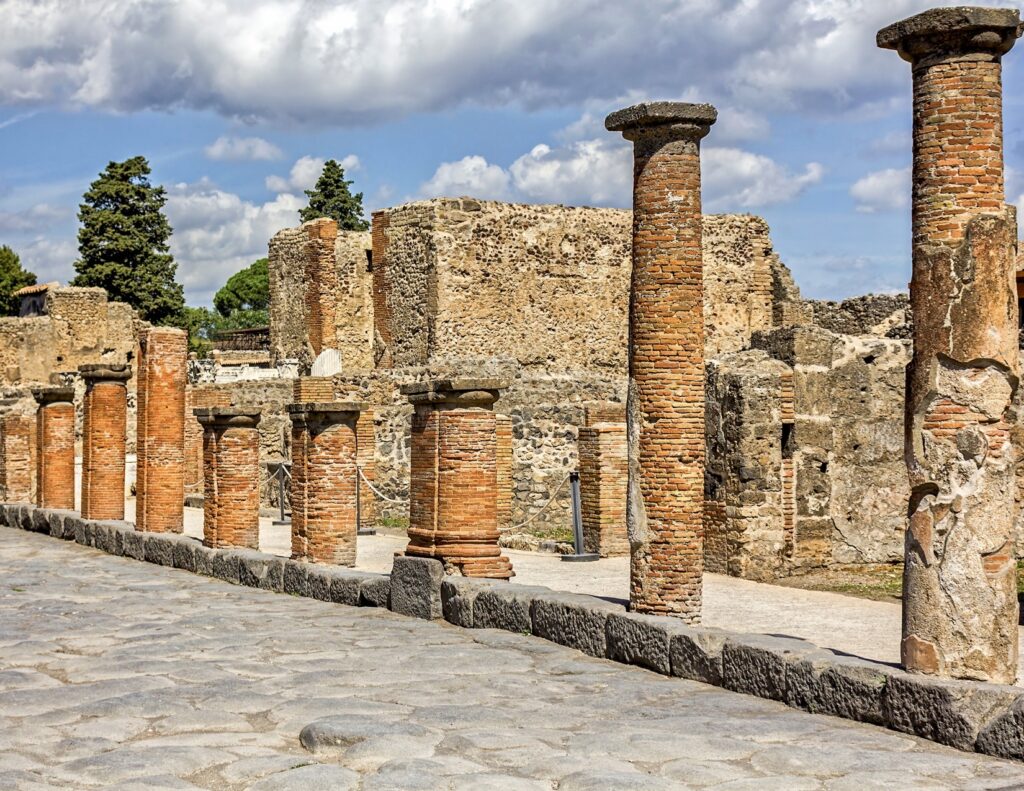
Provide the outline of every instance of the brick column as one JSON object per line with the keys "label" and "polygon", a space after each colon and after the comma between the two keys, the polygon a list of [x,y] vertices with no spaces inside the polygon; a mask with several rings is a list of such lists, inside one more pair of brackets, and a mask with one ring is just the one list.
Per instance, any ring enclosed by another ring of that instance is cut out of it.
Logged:
{"label": "brick column", "polygon": [[292,471],[290,496],[292,513],[292,557],[297,560],[349,566],[355,566],[357,528],[356,493],[358,484],[356,471],[357,449],[357,421],[366,404],[349,402],[290,404],[288,408],[292,423]]}
{"label": "brick column", "polygon": [[231,406],[231,393],[222,386],[212,385],[186,386],[185,398],[184,448],[185,467],[184,488],[186,494],[201,494],[203,487],[203,429],[194,414],[194,409],[215,406]]}
{"label": "brick column", "polygon": [[374,528],[376,521],[376,497],[366,480],[375,481],[375,453],[376,449],[374,413],[372,408],[366,407],[359,415],[356,427],[357,451],[357,463],[364,476],[359,478],[360,494],[359,502],[360,512],[359,525],[361,530],[369,530]]}
{"label": "brick column", "polygon": [[497,521],[499,532],[509,529],[512,525],[513,463],[514,458],[513,445],[512,416],[496,413],[496,451]]}
{"label": "brick column", "polygon": [[409,542],[405,554],[440,559],[449,572],[471,577],[510,578],[513,574],[511,564],[499,549],[497,522],[496,419],[492,407],[506,383],[490,379],[459,379],[406,385],[401,388],[414,406],[411,443],[410,508]]}
{"label": "brick column", "polygon": [[35,421],[32,417],[23,415],[6,415],[0,421],[0,493],[4,502],[30,503],[34,501],[33,490],[33,456]]}
{"label": "brick column", "polygon": [[307,236],[304,247],[306,284],[306,312],[308,324],[308,337],[314,358],[327,348],[336,348],[336,295],[337,279],[335,246],[338,233],[337,221],[327,218],[321,218],[304,224],[303,229]]}
{"label": "brick column", "polygon": [[711,105],[658,102],[638,105],[612,113],[606,120],[607,129],[620,132],[634,144],[633,246],[629,333],[629,386],[627,404],[627,428],[629,448],[628,531],[631,550],[631,606],[635,611],[673,615],[695,623],[700,621],[703,565],[704,388],[701,183],[700,178],[700,142],[718,116]]}
{"label": "brick column", "polygon": [[183,528],[185,463],[184,449],[185,388],[187,376],[187,334],[182,330],[153,326],[140,335],[140,351],[137,387],[137,440],[136,529],[155,532],[181,532]]}
{"label": "brick column", "polygon": [[238,547],[259,548],[259,444],[258,425],[260,417],[259,408],[221,407],[196,408],[195,414],[204,430],[204,545],[211,547]]}
{"label": "brick column", "polygon": [[623,556],[629,554],[626,524],[626,512],[628,469],[628,449],[623,407],[619,404],[587,406],[585,425],[579,429],[578,448],[584,545],[586,553],[599,553],[602,557]]}
{"label": "brick column", "polygon": [[74,389],[69,387],[55,386],[35,389],[33,394],[38,404],[36,427],[37,494],[37,505],[46,508],[75,510],[75,424]]}
{"label": "brick column", "polygon": [[1011,442],[1012,406],[1019,378],[1017,311],[1014,265],[1016,217],[1005,204],[1003,162],[1001,60],[1020,34],[1019,11],[960,7],[930,10],[884,29],[878,35],[878,46],[895,50],[912,64],[914,97],[913,228],[913,273],[910,288],[914,320],[914,356],[907,373],[905,454],[912,489],[905,552],[902,658],[908,671],[1013,684],[1017,674],[1018,618],[1013,540],[1015,452]]}
{"label": "brick column", "polygon": [[125,476],[127,383],[131,376],[131,368],[127,365],[86,364],[78,367],[85,384],[82,449],[83,453],[81,499],[81,514],[85,519],[106,520],[123,520],[125,508]]}

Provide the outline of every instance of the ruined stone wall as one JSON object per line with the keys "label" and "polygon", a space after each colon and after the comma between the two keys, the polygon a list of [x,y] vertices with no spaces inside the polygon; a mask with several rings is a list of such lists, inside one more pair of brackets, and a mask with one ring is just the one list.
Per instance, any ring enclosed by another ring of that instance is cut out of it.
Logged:
{"label": "ruined stone wall", "polygon": [[[327,221],[315,220],[294,228],[282,230],[269,241],[268,270],[270,290],[271,361],[276,366],[287,360],[298,360],[304,371],[308,369],[326,338],[327,346],[341,351],[343,368],[347,370],[372,367],[373,297],[371,263],[367,253],[371,248],[370,233],[341,231],[325,236],[316,230]],[[331,326],[320,326],[326,320]]]}
{"label": "ruined stone wall", "polygon": [[912,316],[907,293],[892,294],[868,294],[839,302],[825,301],[807,301],[814,324],[839,334],[902,338],[909,338]]}
{"label": "ruined stone wall", "polygon": [[[517,205],[462,198],[416,202],[374,214],[373,250],[377,355],[386,367],[418,366],[487,355],[516,360],[521,366],[553,372],[579,369],[625,375],[631,215],[628,211],[579,207]],[[705,317],[706,354],[744,349],[753,331],[777,326],[788,314],[776,301],[799,306],[799,294],[773,250],[766,222],[754,216],[718,215],[704,217]]]}

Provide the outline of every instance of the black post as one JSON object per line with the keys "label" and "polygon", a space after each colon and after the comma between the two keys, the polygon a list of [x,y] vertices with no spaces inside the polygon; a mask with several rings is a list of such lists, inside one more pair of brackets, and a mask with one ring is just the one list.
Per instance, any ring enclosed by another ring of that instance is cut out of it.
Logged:
{"label": "black post", "polygon": [[580,479],[579,473],[574,471],[569,474],[574,538],[574,553],[560,556],[562,561],[571,562],[586,562],[598,560],[601,555],[594,553],[585,553],[584,548],[581,502]]}

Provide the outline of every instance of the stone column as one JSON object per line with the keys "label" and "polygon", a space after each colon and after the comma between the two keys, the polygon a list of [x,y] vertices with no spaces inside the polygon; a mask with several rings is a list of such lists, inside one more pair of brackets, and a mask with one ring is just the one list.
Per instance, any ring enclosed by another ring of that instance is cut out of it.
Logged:
{"label": "stone column", "polygon": [[183,528],[185,463],[184,447],[185,388],[187,376],[187,334],[182,330],[153,326],[140,335],[140,351],[137,387],[137,440],[136,525],[139,530],[155,532],[181,532]]}
{"label": "stone column", "polygon": [[35,421],[32,417],[23,415],[6,415],[0,421],[0,490],[4,502],[13,503],[29,503],[34,501],[33,492],[33,454]]}
{"label": "stone column", "polygon": [[53,386],[32,390],[38,404],[36,428],[37,464],[37,505],[44,508],[75,510],[75,413],[73,387]]}
{"label": "stone column", "polygon": [[86,364],[78,367],[85,384],[83,418],[81,512],[82,518],[98,520],[123,520],[125,509],[125,476],[127,383],[131,376],[131,368],[127,365]]}
{"label": "stone column", "polygon": [[350,402],[294,403],[287,406],[292,422],[292,461],[290,498],[292,513],[292,559],[354,567],[356,560],[357,518],[357,421],[366,404]]}
{"label": "stone column", "polygon": [[700,620],[703,570],[704,400],[702,234],[700,143],[718,117],[715,108],[705,104],[658,102],[638,105],[612,113],[606,120],[607,129],[620,132],[634,144],[633,243],[629,333],[629,387],[627,401],[627,429],[629,448],[628,532],[631,551],[631,608],[639,612],[673,615],[694,623]]}
{"label": "stone column", "polygon": [[448,572],[470,577],[509,578],[513,575],[511,564],[501,553],[498,543],[497,514],[496,421],[492,406],[507,383],[492,379],[456,379],[406,385],[401,388],[414,406],[411,443],[410,508],[409,542],[406,555],[436,558],[443,562]]}
{"label": "stone column", "polygon": [[221,407],[207,407],[193,410],[204,430],[204,544],[211,548],[234,547],[259,548],[259,436],[257,427],[260,419],[259,408]]}
{"label": "stone column", "polygon": [[1007,683],[1017,678],[1018,617],[1013,541],[1015,452],[1010,439],[1012,405],[1019,378],[1017,312],[1014,272],[1016,217],[1005,203],[1002,125],[1001,56],[1010,50],[1021,32],[1018,11],[959,7],[930,10],[884,29],[878,35],[878,46],[895,50],[912,64],[914,95],[913,232],[913,273],[910,289],[914,320],[914,356],[907,373],[905,448],[911,491],[905,550],[902,658],[906,669],[916,672]]}

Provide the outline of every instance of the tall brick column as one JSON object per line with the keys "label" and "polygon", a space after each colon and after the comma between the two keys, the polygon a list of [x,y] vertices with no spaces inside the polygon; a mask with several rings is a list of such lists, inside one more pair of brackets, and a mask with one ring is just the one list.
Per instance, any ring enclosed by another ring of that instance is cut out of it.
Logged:
{"label": "tall brick column", "polygon": [[360,412],[367,405],[353,402],[333,402],[329,403],[292,403],[288,408],[292,423],[292,471],[290,497],[292,513],[292,557],[297,560],[349,566],[354,566],[356,561],[357,513],[357,423]]}
{"label": "tall brick column", "polygon": [[622,404],[587,406],[585,425],[579,428],[578,449],[584,546],[586,552],[599,554],[604,557],[629,555],[626,525],[626,513],[628,470],[628,448]]}
{"label": "tall brick column", "polygon": [[209,385],[186,386],[185,403],[184,446],[185,467],[184,488],[186,494],[201,494],[203,487],[203,430],[194,413],[195,408],[218,406],[231,406],[231,393],[221,385]]}
{"label": "tall brick column", "polygon": [[22,415],[6,415],[0,421],[0,493],[4,502],[30,503],[34,501],[33,490],[34,435],[36,422],[33,417]]}
{"label": "tall brick column", "polygon": [[187,334],[181,330],[155,326],[144,331],[140,337],[140,353],[137,383],[137,440],[136,529],[155,532],[181,532],[183,528],[185,463],[184,445],[185,389],[187,374]]}
{"label": "tall brick column", "polygon": [[1013,401],[1019,380],[1017,309],[1014,266],[1017,218],[1005,204],[1002,123],[1001,56],[1010,50],[1021,33],[1018,11],[960,7],[931,10],[890,26],[878,33],[878,46],[895,50],[912,64],[914,95],[913,227],[913,273],[910,289],[914,320],[914,356],[907,373],[905,451],[911,487],[909,528],[906,533],[902,655],[906,669],[917,672],[1006,683],[1016,679],[1018,636],[1013,540],[1015,452],[1010,439]]}
{"label": "tall brick column", "polygon": [[78,367],[85,384],[82,453],[81,515],[86,519],[105,520],[120,520],[124,519],[125,493],[125,476],[127,383],[131,376],[131,366],[123,365],[86,364]]}
{"label": "tall brick column", "polygon": [[631,551],[631,607],[639,612],[668,614],[699,623],[701,608],[703,557],[704,392],[701,177],[700,172],[700,142],[718,117],[712,105],[658,102],[641,104],[615,112],[606,118],[607,129],[620,132],[634,144],[633,244],[629,332],[629,386],[627,404],[629,455],[628,532]]}
{"label": "tall brick column", "polygon": [[206,407],[193,410],[204,430],[204,545],[211,547],[238,547],[259,548],[259,443],[258,426],[261,411],[257,408],[223,407]]}
{"label": "tall brick column", "polygon": [[74,391],[72,387],[54,386],[32,390],[38,405],[36,427],[37,493],[37,505],[46,508],[75,510],[75,422]]}
{"label": "tall brick column", "polygon": [[511,564],[501,553],[498,543],[497,514],[496,421],[492,406],[507,383],[490,379],[458,379],[406,385],[401,388],[416,409],[412,420],[409,542],[405,554],[440,559],[449,571],[471,577],[509,578],[513,575]]}

